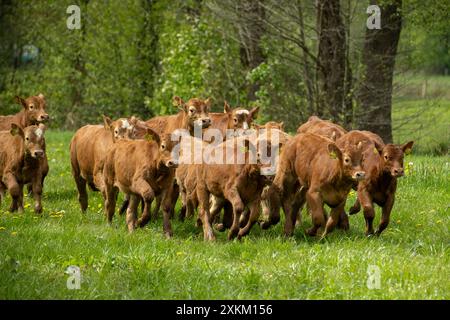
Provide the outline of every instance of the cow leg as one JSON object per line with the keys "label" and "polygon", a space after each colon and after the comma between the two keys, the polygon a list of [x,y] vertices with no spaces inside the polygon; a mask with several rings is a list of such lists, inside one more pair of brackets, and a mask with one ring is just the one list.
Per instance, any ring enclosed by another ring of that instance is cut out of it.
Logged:
{"label": "cow leg", "polygon": [[119,210],[119,215],[123,215],[126,211],[128,207],[130,200],[130,196],[127,194],[125,197]]}
{"label": "cow leg", "polygon": [[325,228],[324,232],[321,238],[323,239],[324,237],[334,229],[338,222],[342,211],[345,209],[345,201],[344,201],[336,207],[331,209],[329,218],[328,219]]}
{"label": "cow leg", "polygon": [[173,199],[171,194],[172,190],[172,187],[171,189],[165,192],[164,193],[160,198],[162,198],[163,214],[163,231],[166,237],[167,238],[171,238],[173,235],[173,231],[172,231],[170,219],[171,219],[171,214],[173,210],[174,205],[172,201]]}
{"label": "cow leg", "polygon": [[141,217],[136,224],[140,227],[144,227],[150,220],[151,216],[151,204],[155,196],[154,192],[148,182],[141,178],[140,178],[133,184],[133,188],[140,197],[138,197],[138,201],[144,202],[144,207],[143,212]]}
{"label": "cow leg", "polygon": [[170,217],[171,219],[174,218],[175,214],[175,210],[176,204],[180,194],[180,188],[177,183],[174,182],[171,189],[170,190],[170,197],[168,200],[171,205],[170,208]]}
{"label": "cow leg", "polygon": [[215,240],[215,236],[212,229],[210,221],[210,216],[209,205],[210,207],[209,198],[210,198],[209,193],[206,189],[206,186],[197,185],[197,195],[200,207],[199,214],[200,219],[202,223],[204,235],[204,240]]}
{"label": "cow leg", "polygon": [[323,201],[318,191],[307,190],[306,195],[306,200],[311,211],[311,215],[313,226],[307,230],[307,234],[311,236],[315,236],[319,228],[325,224]]}
{"label": "cow leg", "polygon": [[42,187],[41,181],[42,181],[40,177],[36,178],[38,179],[34,179],[34,180],[32,183],[32,192],[35,204],[34,207],[35,213],[41,213],[42,211],[42,207],[41,200],[43,185]]}
{"label": "cow leg", "polygon": [[368,236],[374,234],[373,223],[374,218],[375,216],[375,212],[372,199],[370,195],[367,191],[363,190],[359,190],[358,193],[358,197],[359,201],[362,206],[363,209],[366,226],[365,232],[366,236]]}
{"label": "cow leg", "polygon": [[126,218],[126,222],[128,230],[131,234],[136,227],[137,219],[137,209],[140,202],[140,197],[136,195],[130,195],[130,201],[129,205],[127,209]]}
{"label": "cow leg", "polygon": [[241,229],[239,231],[238,235],[238,239],[240,239],[244,236],[248,234],[253,226],[258,220],[260,213],[260,200],[258,199],[254,201],[249,205],[249,213],[246,225]]}
{"label": "cow leg", "polygon": [[345,231],[349,230],[349,220],[348,216],[345,211],[345,206],[341,211],[339,215],[339,219],[337,224],[337,228],[340,229],[345,230]]}
{"label": "cow leg", "polygon": [[233,207],[233,223],[229,231],[228,236],[227,235],[228,240],[231,240],[236,237],[239,231],[239,223],[241,215],[244,209],[244,205],[237,190],[235,188],[231,188],[226,193],[226,197],[231,203]]}
{"label": "cow leg", "polygon": [[381,218],[380,223],[375,233],[378,237],[388,225],[390,220],[390,216],[395,200],[395,195],[389,195],[383,207],[382,208],[382,214]]}
{"label": "cow leg", "polygon": [[85,213],[87,209],[88,205],[88,196],[86,188],[86,180],[80,175],[76,175],[74,172],[74,177],[76,184],[78,192],[78,201],[79,201],[82,212]]}
{"label": "cow leg", "polygon": [[220,223],[220,215],[219,215],[221,210],[224,206],[225,202],[225,199],[217,197],[213,195],[212,197],[211,195],[211,204],[210,208],[211,220],[214,224],[214,228],[219,231],[224,231],[223,223]]}
{"label": "cow leg", "polygon": [[288,196],[283,199],[283,209],[285,213],[285,221],[284,232],[286,236],[292,236],[294,231],[296,216],[295,212],[293,211],[293,207],[292,205],[293,201],[292,197]]}
{"label": "cow leg", "polygon": [[305,197],[307,189],[301,186],[300,190],[296,191],[295,198],[292,205],[293,209],[292,211],[296,218],[295,223],[295,227],[300,226],[301,226],[302,222],[302,210],[306,200]]}
{"label": "cow leg", "polygon": [[1,204],[5,197],[5,188],[4,184],[0,181],[0,207],[1,205]]}
{"label": "cow leg", "polygon": [[115,209],[118,191],[118,189],[112,185],[108,184],[105,184],[105,207],[107,219],[109,223],[111,223],[113,218]]}
{"label": "cow leg", "polygon": [[187,194],[185,188],[181,188],[180,186],[179,194],[180,192],[181,201],[182,205],[180,209],[179,216],[178,216],[180,221],[184,221],[185,217],[186,217],[187,203]]}
{"label": "cow leg", "polygon": [[159,218],[158,217],[161,205],[162,199],[162,195],[160,195],[156,197],[156,199],[155,206],[152,213],[152,217],[155,221]]}
{"label": "cow leg", "polygon": [[361,205],[359,199],[357,198],[355,202],[351,208],[349,210],[349,214],[352,215],[357,214],[361,209]]}
{"label": "cow leg", "polygon": [[[21,203],[21,199],[22,188],[17,181],[13,174],[9,173],[3,177],[3,182],[8,190],[12,198],[11,207],[10,205],[9,211],[12,212],[17,211],[20,207]],[[23,202],[22,204],[22,212],[23,210]]]}
{"label": "cow leg", "polygon": [[270,226],[275,225],[280,221],[280,208],[279,204],[280,202],[280,198],[279,194],[274,187],[269,187],[262,195],[262,205],[263,215],[267,216],[267,220],[264,220],[260,225],[262,229],[268,229]]}
{"label": "cow leg", "polygon": [[247,224],[250,218],[250,209],[247,207],[246,207],[243,212],[243,214],[242,214],[239,222],[240,228],[244,228]]}

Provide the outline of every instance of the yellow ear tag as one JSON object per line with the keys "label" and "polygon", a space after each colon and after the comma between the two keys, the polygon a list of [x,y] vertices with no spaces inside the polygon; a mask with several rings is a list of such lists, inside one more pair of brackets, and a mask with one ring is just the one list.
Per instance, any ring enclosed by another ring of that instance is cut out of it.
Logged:
{"label": "yellow ear tag", "polygon": [[246,147],[241,147],[241,151],[244,153],[248,151],[248,148]]}
{"label": "yellow ear tag", "polygon": [[330,158],[335,159],[337,159],[337,156],[335,152],[330,152]]}
{"label": "yellow ear tag", "polygon": [[147,133],[144,137],[146,141],[153,141],[153,136]]}
{"label": "yellow ear tag", "polygon": [[406,149],[404,153],[407,155],[409,155],[411,153],[411,149],[409,148],[407,149]]}
{"label": "yellow ear tag", "polygon": [[378,149],[377,151],[376,147],[373,148],[374,154],[378,154]]}

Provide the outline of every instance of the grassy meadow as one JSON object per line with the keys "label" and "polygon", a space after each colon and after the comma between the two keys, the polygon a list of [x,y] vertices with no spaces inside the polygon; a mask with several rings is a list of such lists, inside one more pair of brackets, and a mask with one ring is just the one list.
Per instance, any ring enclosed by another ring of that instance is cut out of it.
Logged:
{"label": "grassy meadow", "polygon": [[[351,229],[347,232],[336,230],[323,242],[305,235],[303,231],[311,225],[310,217],[304,217],[302,226],[296,230],[294,238],[287,239],[282,236],[282,223],[265,232],[255,225],[249,236],[240,241],[227,242],[225,233],[218,233],[218,240],[213,243],[204,243],[201,231],[192,219],[183,223],[173,220],[174,238],[168,241],[162,235],[162,218],[130,235],[126,230],[124,218],[116,215],[111,226],[106,223],[100,194],[89,192],[89,209],[86,215],[81,214],[69,162],[69,144],[72,132],[50,131],[46,134],[50,172],[45,184],[43,203],[44,211],[41,216],[34,214],[32,199],[26,197],[26,208],[23,214],[12,214],[7,211],[10,199],[0,207],[0,299],[450,299],[450,160],[448,156],[450,120],[450,98],[448,94],[448,78],[433,78],[427,82],[427,99],[423,99],[423,79],[413,78],[406,87],[399,89],[401,98],[394,98],[393,118],[395,142],[416,141],[412,154],[405,158],[406,177],[399,180],[398,192],[389,227],[379,238],[364,237],[364,221],[362,213],[350,217]],[[66,269],[73,264],[81,269],[81,285],[79,290],[68,290]],[[367,285],[369,272],[375,265],[380,271],[380,289],[369,289]],[[353,203],[356,195],[352,191],[347,206]],[[378,208],[375,224],[379,222],[380,212]]]}
{"label": "grassy meadow", "polygon": [[[86,215],[82,215],[76,198],[75,186],[70,171],[68,146],[72,133],[51,131],[47,135],[49,159],[51,170],[45,184],[44,213],[38,217],[32,210],[32,199],[26,198],[26,208],[23,214],[10,214],[7,210],[9,199],[2,205],[0,215],[0,298],[5,299],[266,299],[450,299],[449,209],[450,199],[449,158],[410,155],[406,159],[408,175],[400,180],[397,201],[393,211],[391,224],[380,238],[365,238],[364,233],[364,220],[361,213],[350,217],[351,229],[347,233],[337,229],[323,242],[305,236],[302,229],[310,226],[310,218],[305,216],[302,228],[297,229],[293,239],[284,239],[281,224],[268,231],[261,231],[257,225],[243,241],[228,242],[222,232],[215,243],[205,243],[193,220],[182,223],[173,220],[174,238],[167,241],[162,234],[162,220],[152,221],[147,227],[132,234],[127,234],[124,218],[116,215],[112,226],[107,224],[102,213],[102,202],[100,194],[90,192],[89,209]],[[65,272],[69,265],[80,266],[82,279],[80,290],[68,290],[66,284],[68,276]],[[371,264],[380,267],[380,289],[367,289],[368,268]],[[349,203],[355,198],[352,193]]]}

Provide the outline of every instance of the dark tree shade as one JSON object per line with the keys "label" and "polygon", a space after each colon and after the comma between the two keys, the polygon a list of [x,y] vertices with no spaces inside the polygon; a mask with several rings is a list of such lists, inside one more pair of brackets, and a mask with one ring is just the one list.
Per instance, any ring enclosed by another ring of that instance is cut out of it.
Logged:
{"label": "dark tree shade", "polygon": [[[365,69],[360,87],[358,96],[359,104],[359,126],[361,129],[373,131],[381,136],[386,143],[392,142],[392,126],[391,119],[393,78],[396,54],[402,26],[402,18],[401,14],[402,0],[394,0],[388,4],[380,5],[381,11],[381,29],[367,29],[365,36],[365,41],[362,56],[363,62]],[[377,0],[372,2],[376,4]]]}

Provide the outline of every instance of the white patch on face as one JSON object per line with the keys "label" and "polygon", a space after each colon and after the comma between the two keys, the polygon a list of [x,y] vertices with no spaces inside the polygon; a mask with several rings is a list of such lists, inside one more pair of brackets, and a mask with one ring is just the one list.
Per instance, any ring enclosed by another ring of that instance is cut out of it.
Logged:
{"label": "white patch on face", "polygon": [[240,109],[242,110],[238,110],[235,112],[237,115],[241,115],[244,114],[249,115],[249,111],[244,109]]}
{"label": "white patch on face", "polygon": [[249,129],[248,123],[245,121],[243,123],[243,129],[245,130]]}
{"label": "white patch on face", "polygon": [[39,128],[35,130],[35,133],[37,137],[41,138],[43,134],[43,130],[40,128]]}
{"label": "white patch on face", "polygon": [[129,124],[128,120],[124,119],[126,120],[122,120],[122,128],[125,129],[130,128],[130,124]]}

